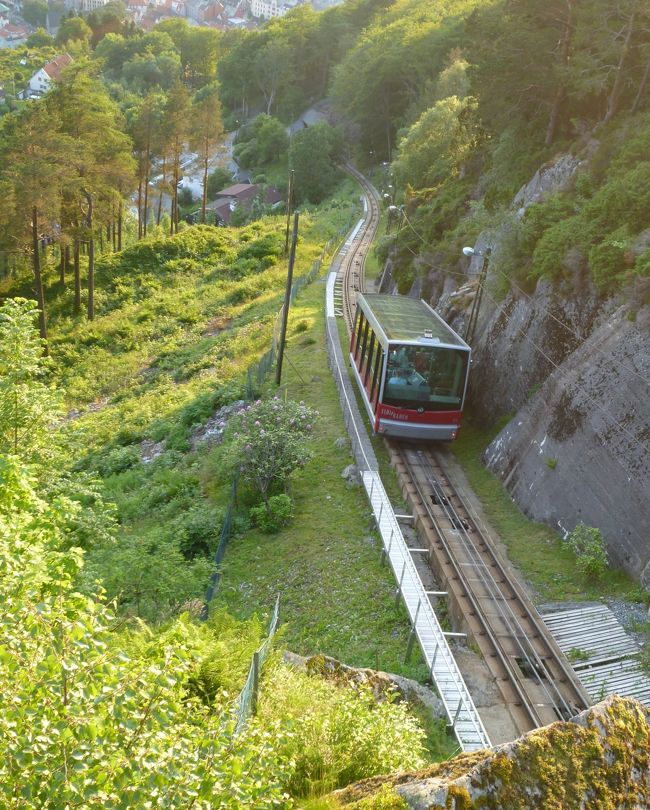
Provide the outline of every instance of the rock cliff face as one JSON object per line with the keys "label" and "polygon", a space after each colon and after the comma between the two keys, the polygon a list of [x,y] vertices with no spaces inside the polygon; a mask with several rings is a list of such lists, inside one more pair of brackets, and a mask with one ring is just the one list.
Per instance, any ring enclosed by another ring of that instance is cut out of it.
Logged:
{"label": "rock cliff face", "polygon": [[[650,308],[627,298],[603,299],[591,287],[583,260],[569,254],[564,261],[573,279],[560,290],[542,280],[531,294],[514,287],[504,296],[497,294],[505,279],[497,272],[489,272],[475,337],[469,402],[486,423],[510,414],[511,420],[485,452],[486,463],[504,482],[519,506],[532,518],[544,521],[566,534],[580,522],[602,529],[612,564],[620,565],[650,589],[650,390]],[[567,187],[580,162],[566,155],[540,172],[515,196],[512,218],[520,217],[527,206]],[[441,289],[441,279],[430,276],[423,291],[437,301],[440,312],[461,331],[476,290],[475,280],[451,293]],[[475,247],[478,254],[508,238],[506,224],[500,233],[480,236]],[[483,258],[474,256],[468,275],[477,277]]]}
{"label": "rock cliff face", "polygon": [[538,808],[546,810],[639,810],[650,806],[650,712],[636,701],[613,696],[567,722],[559,722],[533,732],[515,741],[491,750],[462,755],[421,772],[371,779],[333,794],[339,806],[369,810],[384,808],[411,808],[415,810],[534,810]]}

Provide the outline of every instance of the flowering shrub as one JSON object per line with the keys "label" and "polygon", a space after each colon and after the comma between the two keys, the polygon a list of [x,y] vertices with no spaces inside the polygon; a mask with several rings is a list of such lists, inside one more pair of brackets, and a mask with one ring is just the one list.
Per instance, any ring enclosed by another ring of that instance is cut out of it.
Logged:
{"label": "flowering shrub", "polygon": [[232,420],[231,447],[235,465],[239,468],[241,474],[262,496],[265,507],[269,511],[269,497],[273,486],[284,485],[292,473],[306,464],[311,456],[306,444],[310,437],[318,413],[304,404],[274,398],[269,400],[259,400],[248,407]]}

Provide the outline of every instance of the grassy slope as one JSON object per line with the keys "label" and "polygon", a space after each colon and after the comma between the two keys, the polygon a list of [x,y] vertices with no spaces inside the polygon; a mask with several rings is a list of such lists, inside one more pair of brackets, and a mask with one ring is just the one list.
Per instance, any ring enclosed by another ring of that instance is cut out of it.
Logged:
{"label": "grassy slope", "polygon": [[300,295],[292,311],[290,325],[306,318],[315,324],[310,333],[293,333],[288,341],[283,383],[289,396],[319,408],[320,416],[313,445],[315,456],[312,462],[295,477],[291,491],[296,503],[296,516],[291,526],[275,538],[252,531],[230,543],[224,564],[224,582],[218,600],[240,615],[270,605],[276,592],[281,592],[287,645],[303,655],[323,651],[354,665],[377,667],[418,677],[425,674],[423,665],[415,656],[407,666],[403,661],[409,627],[403,611],[394,608],[394,583],[390,572],[379,564],[379,541],[373,530],[370,510],[361,488],[349,488],[340,473],[352,460],[349,450],[336,447],[336,439],[347,436],[334,382],[328,368],[324,332],[324,287],[318,281]]}
{"label": "grassy slope", "polygon": [[602,582],[588,581],[577,569],[574,554],[561,543],[558,533],[546,525],[529,520],[518,508],[498,479],[482,464],[481,457],[486,447],[499,430],[499,425],[487,431],[478,428],[467,418],[458,439],[453,446],[453,450],[461,464],[474,491],[481,501],[488,517],[506,545],[509,557],[535,589],[540,601],[591,600],[612,596],[634,598],[638,597],[638,589],[625,573],[619,570],[609,571]]}

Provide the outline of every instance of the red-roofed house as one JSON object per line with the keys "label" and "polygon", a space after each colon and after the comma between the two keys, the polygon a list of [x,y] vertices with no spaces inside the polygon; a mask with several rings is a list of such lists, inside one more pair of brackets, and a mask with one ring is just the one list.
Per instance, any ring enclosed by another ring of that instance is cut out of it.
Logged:
{"label": "red-roofed house", "polygon": [[252,199],[257,195],[258,189],[256,184],[239,183],[221,190],[217,195],[217,200],[226,199],[235,203],[241,203]]}
{"label": "red-roofed house", "polygon": [[6,22],[0,28],[0,48],[14,48],[24,44],[29,34],[27,27]]}
{"label": "red-roofed house", "polygon": [[28,86],[22,94],[23,98],[36,98],[44,94],[50,87],[52,83],[60,79],[62,70],[74,60],[66,53],[58,56],[34,73],[29,82]]}
{"label": "red-roofed house", "polygon": [[284,196],[274,188],[270,186],[262,189],[256,184],[239,183],[219,191],[214,202],[205,208],[215,216],[217,223],[229,224],[232,212],[240,205],[247,209],[251,208],[254,200],[264,191],[263,202],[274,207],[284,200]]}

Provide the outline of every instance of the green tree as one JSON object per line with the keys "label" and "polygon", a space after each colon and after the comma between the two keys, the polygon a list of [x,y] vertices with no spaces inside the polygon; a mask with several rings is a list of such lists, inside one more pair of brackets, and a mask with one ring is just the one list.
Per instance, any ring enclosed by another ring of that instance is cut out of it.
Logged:
{"label": "green tree", "polygon": [[219,86],[214,83],[204,87],[196,93],[192,101],[192,108],[189,141],[190,148],[197,153],[202,169],[203,180],[202,187],[201,221],[205,224],[206,208],[208,196],[208,173],[210,161],[216,148],[223,136],[223,127],[221,117],[221,105],[219,97]]}
{"label": "green tree", "polygon": [[57,32],[56,39],[57,44],[64,45],[71,41],[79,41],[83,43],[88,43],[92,35],[92,30],[83,17],[75,16],[63,19]]}
{"label": "green tree", "polygon": [[31,25],[44,27],[46,23],[47,11],[47,2],[44,0],[24,0],[22,7],[22,17]]}
{"label": "green tree", "polygon": [[208,200],[214,200],[219,192],[233,183],[232,173],[226,167],[217,167],[216,169],[209,173],[207,185],[208,193]]}
{"label": "green tree", "polygon": [[342,158],[343,140],[341,131],[324,122],[298,131],[293,137],[289,153],[290,166],[295,170],[295,191],[297,199],[317,203],[323,200],[332,190],[338,179],[336,164]]}
{"label": "green tree", "polygon": [[54,45],[55,39],[42,27],[40,27],[27,38],[26,45],[29,48],[34,48],[38,49]]}
{"label": "green tree", "polygon": [[23,108],[18,114],[8,117],[3,131],[4,139],[0,147],[0,183],[5,193],[0,214],[0,221],[9,227],[13,244],[26,255],[31,255],[35,294],[38,305],[40,335],[43,340],[47,339],[44,287],[41,266],[41,242],[44,236],[51,236],[60,219],[60,204],[62,191],[69,179],[66,161],[75,145],[60,131],[60,117],[44,104],[38,103]]}
{"label": "green tree", "polygon": [[119,34],[128,32],[128,18],[125,4],[120,0],[111,0],[105,5],[89,14],[86,19],[93,32],[91,42],[94,47],[107,35],[111,33]]}
{"label": "green tree", "polygon": [[287,149],[289,140],[284,126],[278,119],[262,113],[256,117],[253,121],[240,129],[234,151],[235,157],[239,164],[245,168],[265,166],[280,159]]}
{"label": "green tree", "polygon": [[408,184],[415,189],[434,188],[446,181],[458,176],[465,161],[478,146],[480,133],[474,113],[475,104],[471,98],[462,100],[455,96],[450,96],[439,101],[422,115],[410,129],[400,145],[399,155],[393,166],[395,177],[399,185]]}
{"label": "green tree", "polygon": [[178,229],[179,214],[178,205],[178,188],[181,177],[181,158],[188,140],[190,119],[190,98],[187,88],[178,81],[169,92],[163,112],[163,120],[162,124],[165,149],[165,154],[171,165],[171,234],[176,233]]}
{"label": "green tree", "polygon": [[130,123],[130,131],[133,138],[138,166],[138,238],[146,236],[149,218],[149,193],[151,168],[154,155],[162,151],[162,144],[160,136],[160,131],[165,100],[162,94],[151,92],[141,101]]}
{"label": "green tree", "polygon": [[70,171],[67,193],[77,202],[81,215],[80,225],[75,238],[84,237],[88,244],[88,292],[87,313],[89,321],[94,318],[94,269],[97,228],[113,220],[116,206],[131,187],[135,170],[131,152],[132,143],[123,131],[124,125],[117,107],[110,98],[104,86],[96,77],[96,66],[79,59],[69,67],[48,97],[48,104],[59,113],[62,131],[75,142],[75,148],[65,155]]}
{"label": "green tree", "polygon": [[233,112],[241,124],[247,117],[251,103],[255,101],[258,90],[254,75],[255,58],[261,43],[261,31],[236,31],[229,33],[232,41],[230,47],[219,61],[218,66],[218,75],[222,91],[222,100]]}
{"label": "green tree", "polygon": [[279,91],[289,80],[292,73],[292,54],[291,49],[287,42],[279,39],[271,39],[259,49],[255,58],[253,69],[254,77],[258,87],[262,94],[265,102],[267,115],[271,115]]}
{"label": "green tree", "polygon": [[12,454],[25,462],[45,461],[52,443],[51,425],[58,413],[58,402],[52,390],[45,381],[46,371],[43,355],[43,342],[33,327],[39,313],[34,303],[23,299],[7,299],[0,307],[0,455]]}

